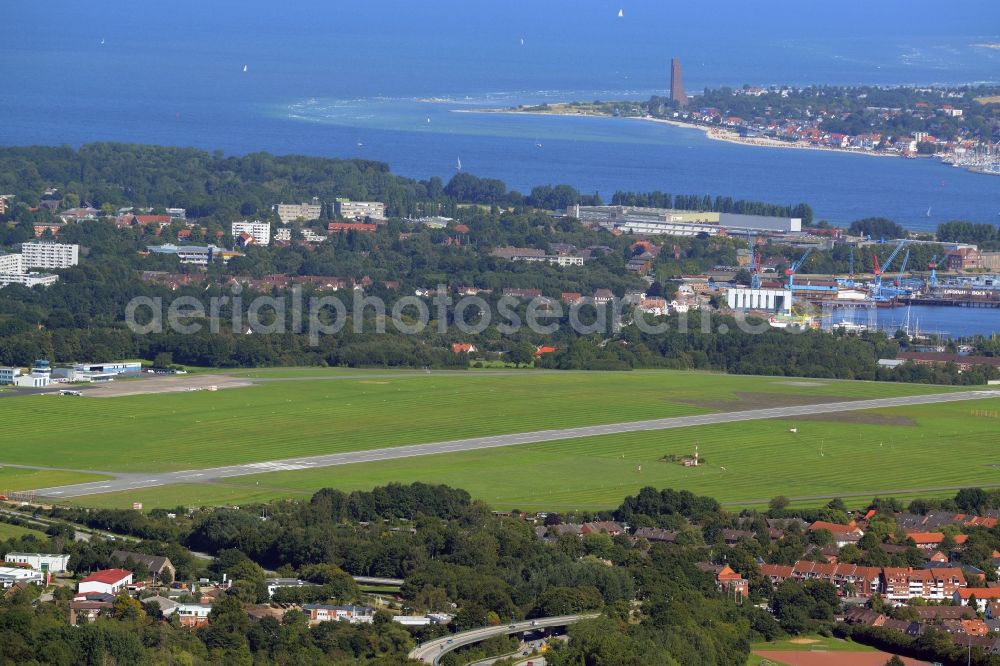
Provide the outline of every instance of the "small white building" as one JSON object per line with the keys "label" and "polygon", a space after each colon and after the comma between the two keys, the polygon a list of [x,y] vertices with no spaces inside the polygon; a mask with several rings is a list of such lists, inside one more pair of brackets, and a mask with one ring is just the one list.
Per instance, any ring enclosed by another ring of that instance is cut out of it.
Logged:
{"label": "small white building", "polygon": [[42,273],[33,272],[29,273],[0,273],[0,288],[13,284],[20,284],[30,288],[37,286],[50,286],[56,283],[59,279],[58,275]]}
{"label": "small white building", "polygon": [[340,621],[355,624],[371,624],[374,619],[374,611],[371,607],[363,606],[338,606],[314,604],[306,604],[302,607],[311,622]]}
{"label": "small white building", "polygon": [[133,572],[121,569],[109,569],[95,572],[81,580],[78,585],[78,595],[92,592],[115,595],[133,582]]}
{"label": "small white building", "polygon": [[13,378],[13,385],[19,388],[43,388],[51,385],[51,369],[47,360],[41,359],[35,361],[34,365],[28,374],[22,374]]}
{"label": "small white building", "polygon": [[432,624],[443,625],[449,624],[454,616],[444,613],[429,613],[425,615],[393,616],[393,621],[405,626],[427,626]]}
{"label": "small white building", "polygon": [[39,585],[44,584],[44,576],[42,572],[31,569],[15,567],[0,567],[0,588],[7,589],[17,583],[29,583]]}
{"label": "small white building", "polygon": [[26,565],[32,568],[43,572],[62,573],[66,571],[70,555],[66,554],[53,554],[35,553],[11,552],[6,554],[5,558],[5,562],[13,564]]}
{"label": "small white building", "polygon": [[293,578],[272,578],[264,580],[266,585],[269,597],[272,597],[277,589],[291,588],[312,587],[316,587],[317,583],[314,583]]}

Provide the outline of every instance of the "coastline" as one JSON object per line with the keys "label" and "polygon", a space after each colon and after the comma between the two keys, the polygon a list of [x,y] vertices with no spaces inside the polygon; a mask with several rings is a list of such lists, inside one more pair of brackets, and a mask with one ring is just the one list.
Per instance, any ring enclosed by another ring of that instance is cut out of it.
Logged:
{"label": "coastline", "polygon": [[[823,152],[877,157],[898,158],[903,156],[893,153],[883,153],[853,149],[842,149],[815,145],[805,142],[791,142],[765,137],[742,137],[734,130],[718,127],[713,127],[663,118],[655,118],[648,116],[624,116],[617,119],[644,121],[670,125],[681,128],[702,131],[708,139],[741,145],[757,147],[802,150],[810,150]],[[454,113],[491,113],[495,114],[570,117],[616,118],[607,114],[599,113],[556,111],[523,111],[515,109],[450,109]]]}

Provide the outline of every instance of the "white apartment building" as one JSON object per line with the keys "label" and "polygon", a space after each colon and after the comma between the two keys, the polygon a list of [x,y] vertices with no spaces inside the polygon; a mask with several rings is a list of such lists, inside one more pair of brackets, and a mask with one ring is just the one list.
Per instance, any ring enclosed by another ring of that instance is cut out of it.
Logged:
{"label": "white apartment building", "polygon": [[277,205],[277,213],[283,224],[288,224],[300,219],[306,221],[310,221],[320,219],[322,212],[322,206],[317,199],[313,199],[312,203],[290,204],[281,203]]}
{"label": "white apartment building", "polygon": [[269,222],[253,221],[245,221],[233,222],[231,226],[231,235],[235,238],[241,234],[245,233],[253,237],[254,243],[258,245],[265,246],[270,245],[271,233],[271,226]]}
{"label": "white apartment building", "polygon": [[0,385],[9,385],[14,384],[16,378],[18,378],[21,374],[21,368],[7,367],[0,367]]}
{"label": "white apartment building", "polygon": [[27,565],[33,569],[44,572],[61,573],[66,571],[70,555],[63,554],[28,553],[18,552],[11,552],[6,554],[4,562],[21,565]]}
{"label": "white apartment building", "polygon": [[281,242],[287,242],[291,240],[291,227],[280,227],[275,229],[275,233],[274,240]]}
{"label": "white apartment building", "polygon": [[33,273],[4,273],[0,272],[0,289],[10,284],[21,284],[30,288],[38,285],[47,286],[54,284],[58,281],[58,276],[53,274]]}
{"label": "white apartment building", "polygon": [[22,258],[20,254],[0,254],[0,273],[22,273],[23,271]]}
{"label": "white apartment building", "polygon": [[336,213],[339,217],[351,220],[363,220],[367,218],[374,220],[385,220],[385,204],[380,202],[359,202],[339,200],[336,203]]}
{"label": "white apartment building", "polygon": [[35,268],[60,269],[75,266],[79,263],[79,246],[75,244],[69,244],[34,242],[22,243],[21,260],[23,270]]}

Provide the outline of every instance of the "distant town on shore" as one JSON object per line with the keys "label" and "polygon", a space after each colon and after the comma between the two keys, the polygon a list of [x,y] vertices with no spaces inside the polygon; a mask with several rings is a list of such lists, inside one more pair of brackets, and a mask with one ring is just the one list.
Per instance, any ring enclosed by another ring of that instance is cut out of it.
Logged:
{"label": "distant town on shore", "polygon": [[494,112],[633,118],[701,129],[712,139],[765,147],[829,150],[871,155],[904,157],[933,156],[947,164],[990,175],[1000,175],[1000,146],[992,142],[992,126],[1000,113],[1000,88],[987,86],[942,87],[816,86],[754,86],[746,84],[738,88],[707,89],[691,97],[685,92],[679,60],[672,61],[668,96],[653,95],[648,101],[577,101],[484,110]]}

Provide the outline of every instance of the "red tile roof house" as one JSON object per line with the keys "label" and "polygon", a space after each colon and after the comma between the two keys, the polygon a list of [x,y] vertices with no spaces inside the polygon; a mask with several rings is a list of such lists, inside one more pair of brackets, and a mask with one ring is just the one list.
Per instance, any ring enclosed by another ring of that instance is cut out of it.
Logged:
{"label": "red tile roof house", "polygon": [[706,563],[697,563],[696,566],[701,570],[706,572],[715,574],[716,586],[719,591],[729,594],[739,594],[744,598],[748,597],[749,592],[748,587],[748,581],[740,574],[731,569],[728,565],[714,565]]}
{"label": "red tile roof house", "polygon": [[77,595],[93,592],[115,595],[133,582],[133,573],[123,569],[109,569],[95,572],[79,581]]}
{"label": "red tile roof house", "polygon": [[456,354],[463,353],[474,353],[478,351],[477,347],[471,343],[453,343],[451,346],[451,351]]}
{"label": "red tile roof house", "polygon": [[906,537],[915,543],[916,547],[923,550],[934,550],[939,547],[944,538],[944,534],[940,532],[928,532],[906,531]]}
{"label": "red tile roof house", "polygon": [[832,534],[836,545],[840,548],[848,544],[856,544],[864,536],[864,532],[858,528],[855,523],[844,525],[820,521],[816,521],[809,527],[809,531],[827,530]]}
{"label": "red tile roof house", "polygon": [[989,604],[1000,599],[1000,588],[970,588],[966,587],[955,591],[953,595],[953,602],[962,606],[968,606],[971,598],[974,597],[976,601],[977,611],[984,612]]}

